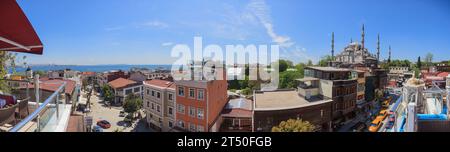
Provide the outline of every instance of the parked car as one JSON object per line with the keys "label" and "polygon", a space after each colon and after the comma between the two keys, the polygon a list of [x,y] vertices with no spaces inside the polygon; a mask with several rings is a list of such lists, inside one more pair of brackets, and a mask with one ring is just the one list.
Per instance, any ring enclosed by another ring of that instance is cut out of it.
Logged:
{"label": "parked car", "polygon": [[382,121],[386,118],[388,114],[387,111],[388,110],[381,110],[378,115],[377,118],[378,120],[378,118]]}
{"label": "parked car", "polygon": [[370,132],[377,132],[382,125],[383,124],[381,119],[377,117],[374,121],[373,120],[370,126],[369,129]]}
{"label": "parked car", "polygon": [[91,130],[94,132],[103,132],[103,131],[102,127],[98,126],[93,126],[95,127]]}
{"label": "parked car", "polygon": [[104,120],[99,120],[98,122],[97,120],[97,125],[104,129],[107,129],[111,127],[111,125],[108,121]]}

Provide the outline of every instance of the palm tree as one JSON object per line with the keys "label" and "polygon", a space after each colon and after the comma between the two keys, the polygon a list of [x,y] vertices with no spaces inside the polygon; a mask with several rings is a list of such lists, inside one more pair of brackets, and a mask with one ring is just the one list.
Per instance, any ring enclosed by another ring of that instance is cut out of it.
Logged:
{"label": "palm tree", "polygon": [[290,119],[286,121],[282,121],[279,125],[272,128],[272,132],[312,132],[316,131],[316,126],[307,121],[303,121],[302,119]]}

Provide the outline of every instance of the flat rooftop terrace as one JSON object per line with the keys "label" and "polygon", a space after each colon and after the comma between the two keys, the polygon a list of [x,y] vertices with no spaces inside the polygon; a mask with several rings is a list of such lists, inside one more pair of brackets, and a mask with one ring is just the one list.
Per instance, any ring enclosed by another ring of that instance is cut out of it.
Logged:
{"label": "flat rooftop terrace", "polygon": [[325,103],[333,101],[330,99],[324,99],[317,97],[307,100],[303,97],[299,96],[296,90],[279,90],[277,91],[258,91],[254,94],[255,104],[255,111],[259,111],[280,110],[293,109],[311,106]]}

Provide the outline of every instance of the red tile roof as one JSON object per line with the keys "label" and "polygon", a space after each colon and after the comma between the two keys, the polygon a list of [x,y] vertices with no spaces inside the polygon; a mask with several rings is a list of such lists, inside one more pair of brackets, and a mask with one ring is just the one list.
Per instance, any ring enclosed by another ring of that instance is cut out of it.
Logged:
{"label": "red tile roof", "polygon": [[112,88],[116,89],[128,86],[129,85],[135,84],[138,82],[135,82],[135,81],[122,78],[117,78],[119,79],[116,79],[108,83]]}
{"label": "red tile roof", "polygon": [[94,72],[83,72],[80,74],[84,75],[93,76],[91,75],[96,75],[96,73]]}
{"label": "red tile roof", "polygon": [[[41,81],[39,88],[42,90],[49,91],[53,92],[58,90],[57,89],[61,86],[63,82],[66,82],[65,93],[71,95],[75,89],[76,83],[76,82],[72,80],[68,80],[54,79],[43,78],[39,80]],[[34,85],[30,84],[29,87],[30,88],[34,88]],[[20,87],[22,88],[26,88],[26,84],[25,86]]]}
{"label": "red tile roof", "polygon": [[439,77],[447,77],[449,74],[449,72],[440,72],[440,73],[436,75]]}
{"label": "red tile roof", "polygon": [[151,80],[145,81],[145,83],[151,85],[163,88],[175,88],[175,84],[174,83],[170,81],[163,80],[153,79],[155,80]]}

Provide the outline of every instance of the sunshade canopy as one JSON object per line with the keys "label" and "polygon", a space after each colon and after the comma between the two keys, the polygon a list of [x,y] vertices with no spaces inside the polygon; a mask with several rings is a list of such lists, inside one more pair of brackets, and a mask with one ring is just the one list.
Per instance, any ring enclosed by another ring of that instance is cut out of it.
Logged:
{"label": "sunshade canopy", "polygon": [[15,0],[0,0],[0,51],[6,51],[21,52],[41,55],[43,52],[43,46],[39,38],[31,24],[20,7]]}

